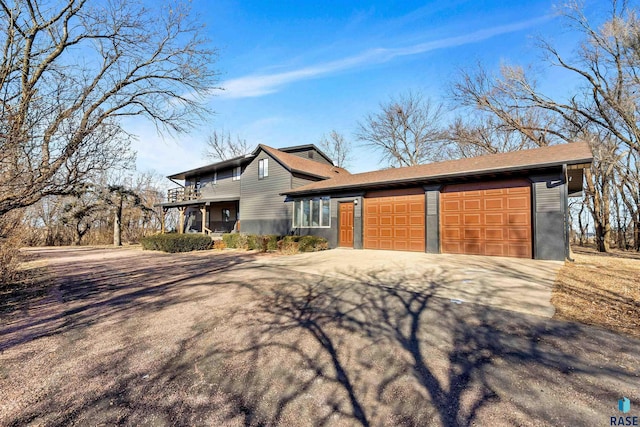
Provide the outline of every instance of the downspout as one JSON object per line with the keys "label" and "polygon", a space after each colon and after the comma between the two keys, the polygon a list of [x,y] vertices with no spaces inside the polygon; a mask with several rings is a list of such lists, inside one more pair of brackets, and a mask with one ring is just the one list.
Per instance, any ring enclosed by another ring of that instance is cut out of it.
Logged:
{"label": "downspout", "polygon": [[565,233],[565,258],[572,263],[576,261],[571,257],[570,246],[570,233],[568,215],[570,214],[569,210],[568,195],[568,186],[569,184],[567,168],[567,164],[563,164],[564,189],[563,194],[564,213]]}

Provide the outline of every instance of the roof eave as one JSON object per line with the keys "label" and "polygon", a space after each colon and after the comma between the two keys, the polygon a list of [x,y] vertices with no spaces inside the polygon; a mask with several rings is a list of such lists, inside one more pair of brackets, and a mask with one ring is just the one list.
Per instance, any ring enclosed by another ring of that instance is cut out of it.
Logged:
{"label": "roof eave", "polygon": [[587,165],[592,163],[594,157],[566,161],[560,161],[541,164],[516,166],[501,168],[485,169],[473,171],[458,172],[449,174],[443,174],[431,176],[417,177],[395,180],[370,182],[363,184],[352,184],[315,189],[303,190],[294,190],[280,193],[285,196],[294,195],[315,194],[332,192],[336,191],[351,190],[357,188],[364,188],[373,187],[386,184],[403,184],[415,182],[424,182],[450,179],[465,176],[477,176],[506,173],[518,171],[546,169],[565,165],[583,164]]}
{"label": "roof eave", "polygon": [[199,174],[207,172],[213,172],[226,167],[233,165],[241,165],[250,159],[255,155],[251,154],[240,156],[229,159],[219,162],[203,166],[193,169],[171,175],[167,176],[168,179],[185,179],[190,176],[196,176]]}

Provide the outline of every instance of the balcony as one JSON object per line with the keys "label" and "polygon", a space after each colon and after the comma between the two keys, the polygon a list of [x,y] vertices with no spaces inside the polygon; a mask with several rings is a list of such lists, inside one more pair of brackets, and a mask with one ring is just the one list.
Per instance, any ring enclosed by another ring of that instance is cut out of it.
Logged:
{"label": "balcony", "polygon": [[167,190],[167,203],[173,203],[194,200],[199,200],[201,196],[200,190],[194,187],[178,187]]}

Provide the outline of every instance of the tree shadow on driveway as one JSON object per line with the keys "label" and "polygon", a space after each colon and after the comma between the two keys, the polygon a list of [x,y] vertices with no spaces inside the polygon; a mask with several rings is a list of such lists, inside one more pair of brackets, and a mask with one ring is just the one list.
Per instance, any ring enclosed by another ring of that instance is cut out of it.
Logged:
{"label": "tree shadow on driveway", "polygon": [[[60,306],[63,322],[49,315],[32,327],[43,328],[43,335],[32,334],[5,347],[5,354],[26,363],[0,375],[0,385],[9,384],[27,365],[41,368],[36,381],[26,381],[25,392],[41,382],[52,386],[36,393],[18,409],[0,409],[0,424],[19,425],[30,423],[54,425],[82,424],[253,425],[580,425],[604,423],[616,412],[616,402],[623,394],[638,403],[639,341],[581,325],[556,321],[481,304],[461,303],[437,296],[443,286],[455,286],[457,278],[444,270],[421,278],[403,271],[378,268],[365,274],[339,270],[320,276],[252,263],[253,257],[235,259],[224,254],[214,256],[157,258],[143,254],[129,260],[119,259],[90,263],[82,267],[57,270],[66,285],[60,288],[61,296],[52,306]],[[77,334],[69,346],[57,348],[55,361],[47,367],[44,355],[28,353],[30,342]],[[117,345],[102,345],[116,337]]]}

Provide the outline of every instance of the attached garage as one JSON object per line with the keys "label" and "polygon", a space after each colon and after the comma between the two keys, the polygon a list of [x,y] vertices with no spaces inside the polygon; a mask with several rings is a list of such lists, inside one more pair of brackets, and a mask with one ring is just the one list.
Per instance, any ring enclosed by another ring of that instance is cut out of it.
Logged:
{"label": "attached garage", "polygon": [[378,249],[412,251],[425,252],[425,197],[423,188],[412,190],[369,192],[364,199],[364,228],[363,245],[365,249]]}
{"label": "attached garage", "polygon": [[482,183],[448,185],[443,188],[440,196],[441,236],[441,251],[445,253],[502,256],[532,258],[531,185],[530,181],[526,179]]}
{"label": "attached garage", "polygon": [[[330,228],[323,229],[293,230],[295,232],[326,236],[332,247],[345,246],[361,249],[375,249],[561,260],[569,256],[568,198],[581,196],[584,169],[590,167],[593,157],[587,143],[571,143],[519,151],[348,175],[344,174],[324,181],[315,182],[285,193],[290,200],[303,200],[318,197],[330,197],[332,216]],[[347,203],[353,203],[353,221],[341,219],[347,213]],[[353,244],[348,233],[353,229]]]}

